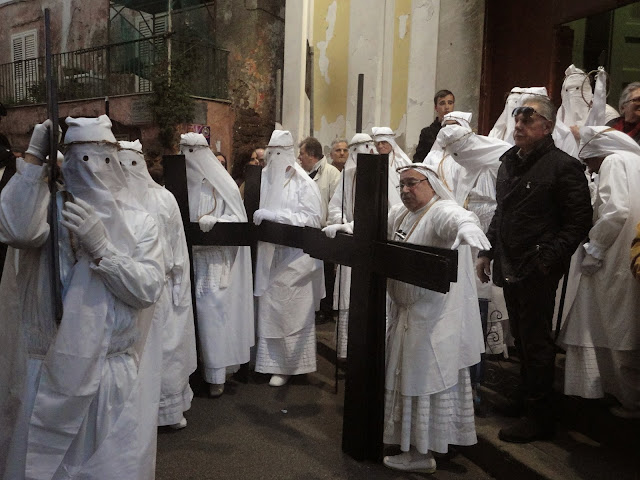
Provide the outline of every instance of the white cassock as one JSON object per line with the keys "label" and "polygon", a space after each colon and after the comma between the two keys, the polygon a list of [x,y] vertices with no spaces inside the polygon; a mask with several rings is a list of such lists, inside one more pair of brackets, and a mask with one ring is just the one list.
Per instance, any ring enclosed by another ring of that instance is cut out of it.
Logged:
{"label": "white cassock", "polygon": [[[357,154],[362,153],[377,153],[373,141],[368,134],[356,134],[351,141],[349,147],[349,157],[342,172],[341,179],[329,204],[328,225],[350,223],[353,229],[355,203],[357,162]],[[339,358],[344,359],[347,355],[348,331],[348,322],[351,282],[351,268],[339,264],[333,293],[334,303],[334,308],[340,312],[337,327],[337,353]],[[393,174],[389,173],[389,182],[397,182],[389,186],[388,193],[388,207],[401,203],[400,197],[396,187],[399,180],[399,174],[394,170]],[[395,161],[400,166],[407,163],[399,156],[395,156]]]}
{"label": "white cassock", "polygon": [[[315,313],[324,294],[324,279],[322,261],[312,258],[301,249],[259,242],[256,266],[255,290],[254,295],[258,297],[258,342],[255,371],[262,373],[285,375],[295,375],[316,371],[316,350]],[[297,163],[293,151],[293,142],[289,132],[275,130],[266,152],[267,164],[262,173],[260,208],[256,213],[266,210],[269,216],[263,218],[279,223],[320,228],[322,220],[322,209],[320,193],[315,183]],[[274,146],[274,139],[279,139],[282,146]]]}
{"label": "white cassock", "polygon": [[[153,304],[161,293],[163,281],[162,255],[156,225],[151,216],[126,201],[126,188],[108,118],[104,116],[97,119],[68,119],[67,142],[71,131],[84,130],[87,124],[109,129],[110,145],[74,144],[69,147],[63,169],[69,193],[93,206],[105,225],[110,245],[98,264],[92,261],[76,237],[60,224],[59,246],[63,307],[64,313],[59,327],[52,315],[47,240],[49,233],[46,216],[49,193],[44,179],[46,168],[18,161],[18,172],[4,190],[0,204],[0,238],[12,246],[2,284],[3,326],[3,342],[13,342],[10,347],[2,346],[1,393],[0,458],[5,478],[50,479],[74,478],[97,479],[148,479],[154,476],[157,399],[147,406],[148,414],[140,415],[140,399],[147,390],[159,393],[158,375],[148,357],[156,345],[145,344],[154,333],[147,320],[141,318],[140,312]],[[61,212],[65,194],[57,193],[58,208]]]}
{"label": "white cassock", "polygon": [[176,200],[172,193],[156,183],[149,175],[142,151],[142,144],[137,140],[133,142],[119,142],[120,149],[119,154],[130,190],[138,199],[147,212],[153,216],[159,229],[159,237],[162,247],[165,270],[165,281],[162,293],[154,308],[154,322],[158,322],[161,335],[161,348],[158,361],[162,363],[161,374],[161,386],[158,419],[158,426],[177,424],[190,407],[193,393],[189,385],[189,377],[197,368],[194,321],[192,307],[189,254],[180,211]]}
{"label": "white cassock", "polygon": [[[457,125],[449,125],[440,130],[436,140],[445,155],[444,163],[452,162],[456,167],[452,194],[459,205],[476,214],[483,232],[487,231],[496,208],[496,181],[501,155],[513,146],[499,139],[474,134],[470,128]],[[492,354],[507,354],[504,332],[508,316],[502,289],[491,282],[483,283],[476,277],[476,284],[479,298],[490,300],[487,330],[487,347]],[[477,250],[472,249],[472,257],[477,258]],[[445,170],[449,171],[451,167],[445,165]]]}
{"label": "white cassock", "polygon": [[589,233],[589,243],[579,248],[580,264],[587,253],[601,259],[602,266],[591,275],[582,274],[579,278],[579,287],[558,341],[567,349],[565,373],[565,394],[592,398],[602,397],[605,392],[614,395],[627,409],[640,409],[640,286],[629,270],[630,245],[635,236],[635,230],[640,218],[640,148],[625,134],[606,127],[582,127],[580,158],[606,156],[599,170],[599,183],[594,210],[594,224]]}
{"label": "white cassock", "polygon": [[[476,443],[472,393],[468,367],[479,362],[484,349],[471,254],[468,245],[459,248],[458,278],[446,295],[393,280],[388,280],[388,293],[391,299],[386,362],[384,443],[400,445],[403,452],[413,446],[422,454],[430,451],[447,452],[449,444],[468,445]],[[450,249],[460,226],[468,222],[478,225],[476,215],[463,209],[452,200],[443,200],[436,196],[430,203],[416,212],[410,212],[402,205],[396,205],[389,212],[389,239],[401,241],[395,234],[399,229],[407,233],[405,242]]]}
{"label": "white cassock", "polygon": [[[250,361],[250,349],[254,344],[254,315],[252,289],[251,259],[249,247],[227,246],[194,246],[193,255],[198,333],[204,370],[205,382],[212,384],[224,384],[228,373],[236,372],[240,365]],[[189,195],[190,218],[192,222],[202,222],[204,217],[214,217],[219,222],[247,222],[247,216],[237,185],[215,157],[201,134],[189,133],[181,136],[181,152],[185,155]]]}

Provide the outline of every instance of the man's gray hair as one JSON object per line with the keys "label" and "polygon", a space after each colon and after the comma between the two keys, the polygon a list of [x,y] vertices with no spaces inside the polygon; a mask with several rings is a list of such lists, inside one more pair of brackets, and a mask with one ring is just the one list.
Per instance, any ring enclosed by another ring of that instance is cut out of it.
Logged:
{"label": "man's gray hair", "polygon": [[331,150],[333,150],[333,148],[336,144],[341,143],[345,143],[348,145],[349,141],[345,138],[335,138],[331,143]]}
{"label": "man's gray hair", "polygon": [[640,89],[640,82],[632,82],[625,87],[621,93],[619,104],[619,110],[622,114],[623,105],[629,101],[634,90]]}
{"label": "man's gray hair", "polygon": [[550,98],[540,95],[532,95],[527,97],[522,103],[522,105],[528,104],[527,105],[531,104],[535,105],[536,112],[543,116],[548,120],[552,122],[552,127],[555,127],[556,117],[556,108]]}

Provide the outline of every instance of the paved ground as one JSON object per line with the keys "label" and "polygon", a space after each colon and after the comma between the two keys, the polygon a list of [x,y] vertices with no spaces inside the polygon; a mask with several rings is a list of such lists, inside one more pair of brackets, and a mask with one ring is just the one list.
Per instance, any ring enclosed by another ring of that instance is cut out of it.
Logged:
{"label": "paved ground", "polygon": [[[254,479],[398,479],[402,478],[471,479],[491,479],[488,475],[464,457],[454,452],[438,460],[438,471],[432,476],[420,474],[404,474],[392,471],[379,464],[368,462],[357,462],[341,452],[342,412],[344,381],[340,382],[339,394],[335,396],[333,386],[333,364],[322,355],[327,355],[327,348],[320,348],[318,358],[318,372],[294,378],[289,385],[279,388],[269,388],[267,375],[251,374],[247,384],[232,380],[226,393],[218,399],[196,397],[190,411],[185,415],[189,423],[186,429],[176,432],[161,429],[158,440],[157,480]],[[319,339],[326,342],[330,336],[331,324],[319,326]]]}

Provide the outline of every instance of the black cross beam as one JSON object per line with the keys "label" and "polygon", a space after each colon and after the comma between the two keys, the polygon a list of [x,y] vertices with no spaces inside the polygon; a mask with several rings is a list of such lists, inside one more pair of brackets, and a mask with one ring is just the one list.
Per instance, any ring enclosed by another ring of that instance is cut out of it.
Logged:
{"label": "black cross beam", "polygon": [[[180,155],[163,157],[165,185],[176,197],[181,210],[190,251],[193,245],[250,245],[255,249],[257,240],[299,248],[315,258],[352,267],[349,317],[348,352],[345,391],[342,449],[356,460],[381,461],[383,451],[384,391],[385,365],[386,279],[390,278],[443,293],[449,292],[450,283],[457,280],[458,251],[387,241],[388,155],[359,154],[357,163],[366,167],[357,169],[354,235],[339,233],[335,239],[328,239],[319,229],[287,225],[264,221],[258,227],[250,223],[218,223],[206,234],[200,231],[198,224],[190,222],[184,157]],[[245,205],[249,220],[259,205],[260,179],[260,166],[248,166],[245,184]]]}

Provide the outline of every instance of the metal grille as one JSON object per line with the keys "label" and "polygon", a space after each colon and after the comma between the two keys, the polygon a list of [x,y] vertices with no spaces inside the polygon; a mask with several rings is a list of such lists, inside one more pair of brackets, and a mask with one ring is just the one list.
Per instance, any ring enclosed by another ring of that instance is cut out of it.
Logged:
{"label": "metal grille", "polygon": [[[62,101],[128,94],[153,91],[153,76],[162,65],[166,66],[166,35],[155,35],[146,38],[63,53],[54,55],[52,64],[58,87],[58,99]],[[45,68],[44,56],[0,65],[0,102],[6,105],[44,103],[46,99]],[[190,95],[210,98],[228,99],[228,84],[227,71],[228,51],[216,48],[198,49],[197,61],[193,63],[193,70],[188,83]],[[176,42],[175,54],[180,55],[182,42]]]}

